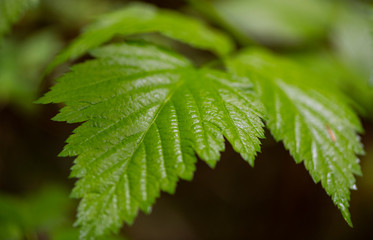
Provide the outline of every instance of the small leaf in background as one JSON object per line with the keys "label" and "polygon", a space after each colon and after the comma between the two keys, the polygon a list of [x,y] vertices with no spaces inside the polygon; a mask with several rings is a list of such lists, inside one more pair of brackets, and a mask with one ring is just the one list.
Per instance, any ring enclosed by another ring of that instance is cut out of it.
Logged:
{"label": "small leaf in background", "polygon": [[224,55],[230,53],[233,49],[233,44],[230,38],[226,35],[209,27],[201,22],[179,13],[168,10],[160,10],[150,5],[137,3],[126,7],[124,9],[110,13],[101,17],[95,22],[87,27],[80,37],[73,41],[69,47],[59,54],[53,62],[49,66],[47,71],[51,71],[55,67],[64,62],[70,59],[74,59],[81,56],[90,50],[108,41],[116,35],[129,35],[153,32],[158,32],[168,37],[187,43],[194,47],[210,50],[219,55]]}
{"label": "small leaf in background", "polygon": [[[11,240],[36,239],[65,240],[79,240],[79,229],[73,227],[73,216],[75,204],[68,196],[68,191],[64,187],[57,185],[49,185],[43,187],[39,190],[22,198],[6,194],[0,193],[0,240]],[[128,238],[121,236],[106,236],[104,239],[98,238],[96,240],[124,240]]]}
{"label": "small leaf in background", "polygon": [[38,0],[1,0],[0,3],[0,44],[4,34],[8,32],[12,24],[14,24],[22,15],[25,12],[29,9],[36,5],[40,1]]}
{"label": "small leaf in background", "polygon": [[4,239],[19,240],[24,239],[30,236],[36,236],[43,233],[50,234],[56,229],[67,225],[68,221],[68,217],[71,213],[73,205],[71,200],[68,197],[68,192],[60,186],[56,185],[45,187],[38,192],[21,199],[16,197],[3,194],[0,195],[0,239]]}
{"label": "small leaf in background", "polygon": [[331,40],[338,55],[342,62],[364,80],[369,83],[371,88],[373,88],[373,9],[370,5],[361,3],[355,3],[353,2],[340,8],[336,18],[334,27],[330,34]]}
{"label": "small leaf in background", "polygon": [[92,0],[78,0],[80,1],[72,0],[40,0],[40,5],[50,13],[46,16],[42,16],[52,21],[56,21],[64,27],[67,31],[75,28],[80,29],[92,21],[100,15],[106,13],[110,10],[114,10],[117,6],[110,1]]}
{"label": "small leaf in background", "polygon": [[22,212],[18,206],[21,205],[20,201],[11,197],[1,194],[0,197],[0,239],[8,239],[15,240],[22,239],[24,233],[23,232],[24,221]]}
{"label": "small leaf in background", "polygon": [[304,42],[322,38],[327,32],[333,12],[333,6],[324,0],[304,0],[300,1],[288,0],[258,0],[218,0],[212,2],[220,16],[234,28],[260,42],[271,45],[298,45]]}
{"label": "small leaf in background", "polygon": [[42,79],[41,74],[46,66],[47,64],[61,47],[61,41],[55,33],[49,30],[45,30],[31,36],[25,40],[9,38],[11,39],[5,39],[0,45],[0,105],[10,103],[22,108],[24,110],[32,110],[35,106],[32,102],[36,100],[40,82]]}

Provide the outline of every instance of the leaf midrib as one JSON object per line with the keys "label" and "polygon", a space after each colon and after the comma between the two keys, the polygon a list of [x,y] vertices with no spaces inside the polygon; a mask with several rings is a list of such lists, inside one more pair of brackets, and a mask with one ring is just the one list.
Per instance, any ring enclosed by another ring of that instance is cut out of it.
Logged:
{"label": "leaf midrib", "polygon": [[[147,128],[143,132],[141,136],[138,140],[136,146],[131,155],[127,158],[129,160],[128,161],[126,165],[127,167],[130,163],[130,162],[135,154],[139,149],[145,138],[150,129],[153,125],[157,119],[164,107],[172,97],[176,90],[185,82],[184,80],[180,80],[179,82],[175,84],[174,88],[172,89],[164,100],[159,107],[154,115],[153,119],[152,120],[149,124]],[[120,175],[120,179],[117,181],[121,181],[125,173],[124,173],[127,168],[126,166],[122,171]],[[116,167],[117,166],[122,164],[122,162],[118,161],[119,162],[109,168],[111,169]],[[118,186],[118,184],[114,184],[115,193]],[[118,147],[119,143],[115,145]]]}

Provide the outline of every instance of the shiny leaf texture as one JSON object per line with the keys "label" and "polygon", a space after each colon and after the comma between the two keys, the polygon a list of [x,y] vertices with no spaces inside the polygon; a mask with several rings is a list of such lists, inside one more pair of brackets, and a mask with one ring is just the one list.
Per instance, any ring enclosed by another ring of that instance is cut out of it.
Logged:
{"label": "shiny leaf texture", "polygon": [[63,103],[67,104],[54,119],[71,123],[84,122],[67,141],[67,145],[61,154],[63,156],[77,156],[71,176],[79,178],[72,195],[81,198],[77,224],[82,226],[81,238],[85,239],[118,230],[123,220],[129,223],[133,221],[139,209],[148,212],[161,190],[173,193],[178,179],[191,179],[195,169],[196,155],[213,168],[225,147],[224,137],[231,143],[233,147],[251,165],[260,146],[259,138],[263,137],[262,123],[256,105],[256,99],[252,91],[252,84],[233,78],[227,73],[207,68],[197,69],[186,59],[174,53],[152,45],[136,43],[129,44],[110,45],[94,50],[93,55],[96,59],[73,66],[71,72],[62,77],[49,93],[39,100],[40,103]]}
{"label": "shiny leaf texture", "polygon": [[128,35],[157,32],[169,37],[183,42],[189,44],[194,47],[209,50],[219,55],[224,55],[232,51],[233,44],[229,37],[222,33],[210,28],[199,21],[170,10],[158,9],[150,5],[142,3],[135,3],[121,10],[104,15],[91,25],[87,27],[80,37],[77,38],[71,45],[58,55],[54,61],[49,66],[47,71],[51,70],[58,65],[70,59],[74,59],[84,54],[89,50],[99,46],[119,34],[127,36]]}
{"label": "shiny leaf texture", "polygon": [[352,226],[349,211],[350,189],[356,189],[354,174],[361,175],[359,161],[356,154],[362,154],[363,150],[357,132],[363,131],[358,118],[348,104],[348,101],[338,90],[333,81],[314,74],[306,68],[286,59],[274,56],[263,51],[253,50],[245,50],[236,57],[228,61],[229,68],[237,74],[248,77],[252,80],[265,108],[267,125],[276,140],[283,141],[285,146],[298,163],[303,162],[315,182],[321,181],[322,186],[332,198],[334,202],[341,211],[346,221]]}
{"label": "shiny leaf texture", "polygon": [[38,0],[1,0],[0,3],[0,39],[1,41],[3,35],[7,32],[9,31],[10,26],[18,20],[24,12],[30,8],[38,3]]}

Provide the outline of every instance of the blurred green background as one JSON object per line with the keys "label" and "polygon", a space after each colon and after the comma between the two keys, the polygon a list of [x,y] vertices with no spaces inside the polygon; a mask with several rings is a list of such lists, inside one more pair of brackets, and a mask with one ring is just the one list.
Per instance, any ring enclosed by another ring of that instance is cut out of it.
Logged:
{"label": "blurred green background", "polygon": [[[367,1],[283,0],[153,0],[148,2],[162,7],[175,9],[202,19],[234,36],[238,48],[245,46],[263,46],[306,65],[328,81],[335,81],[354,102],[355,107],[362,117],[365,130],[362,138],[367,154],[361,157],[363,176],[357,178],[358,191],[352,191],[351,210],[354,228],[350,228],[319,184],[314,183],[302,164],[297,165],[280,143],[276,143],[268,133],[253,169],[246,163],[228,146],[215,170],[202,163],[198,162],[194,180],[190,182],[180,182],[175,195],[162,194],[150,215],[140,214],[133,225],[124,227],[119,236],[109,239],[183,239],[187,240],[202,239],[373,239],[372,225],[373,221],[373,16],[373,5]],[[58,112],[59,106],[39,106],[32,103],[53,84],[56,78],[68,70],[68,64],[61,66],[50,75],[42,79],[43,70],[58,52],[80,33],[82,28],[101,14],[117,9],[131,1],[117,0],[40,0],[39,4],[20,19],[0,42],[0,240],[59,240],[78,239],[78,230],[72,226],[74,221],[77,201],[68,197],[75,180],[68,178],[73,159],[56,157],[64,146],[64,142],[75,126],[49,120]],[[153,34],[135,37],[170,45],[198,62],[202,62],[212,58],[211,53],[196,51]]]}

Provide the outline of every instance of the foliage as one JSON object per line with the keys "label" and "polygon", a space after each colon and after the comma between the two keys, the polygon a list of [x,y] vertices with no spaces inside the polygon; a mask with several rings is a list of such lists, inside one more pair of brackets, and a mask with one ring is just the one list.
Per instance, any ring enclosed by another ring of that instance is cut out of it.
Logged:
{"label": "foliage", "polygon": [[58,231],[59,228],[66,223],[68,213],[71,209],[72,205],[67,197],[68,195],[65,189],[59,186],[48,186],[38,192],[32,194],[22,199],[16,198],[13,196],[2,194],[0,197],[0,239],[23,239],[34,235],[40,232],[46,232],[52,234]]}
{"label": "foliage", "polygon": [[2,0],[0,3],[0,40],[1,40],[4,34],[9,31],[10,26],[18,20],[24,12],[38,3],[38,0]]}
{"label": "foliage", "polygon": [[213,2],[212,6],[227,22],[240,31],[250,35],[259,40],[266,41],[272,41],[272,44],[298,44],[302,42],[309,41],[322,37],[328,26],[335,10],[336,6],[327,1],[319,0],[304,0],[300,1],[286,0],[279,1],[273,0],[250,1],[244,0],[232,0],[230,1],[219,1]]}
{"label": "foliage", "polygon": [[93,24],[86,28],[83,34],[77,39],[66,49],[56,57],[54,61],[49,66],[47,71],[50,70],[69,59],[75,59],[85,53],[89,50],[106,42],[117,34],[126,35],[130,35],[153,32],[158,32],[170,37],[187,43],[193,46],[209,50],[222,55],[229,53],[233,49],[233,44],[227,36],[208,27],[192,18],[188,18],[184,16],[171,11],[164,10],[160,10],[150,5],[136,3],[129,6],[120,11],[113,12],[103,16]]}
{"label": "foliage", "polygon": [[265,118],[269,129],[277,141],[283,141],[285,146],[298,163],[304,161],[307,168],[316,183],[321,181],[322,185],[335,202],[348,223],[352,225],[348,211],[350,196],[350,189],[356,189],[354,174],[362,175],[356,154],[364,154],[360,139],[355,133],[362,131],[359,119],[349,106],[346,97],[342,96],[334,84],[319,76],[311,73],[308,69],[298,65],[285,59],[277,58],[263,52],[247,50],[242,52],[239,56],[231,60],[228,64],[236,74],[250,77],[255,83],[256,90],[266,110]]}
{"label": "foliage", "polygon": [[[33,239],[39,239],[38,236],[44,236],[54,240],[75,240],[79,239],[79,231],[71,226],[69,218],[75,204],[68,198],[68,192],[64,187],[57,185],[48,185],[37,191],[22,198],[17,197],[7,194],[0,194],[0,238],[10,240]],[[119,238],[109,236],[105,236],[105,240],[119,240]]]}
{"label": "foliage", "polygon": [[[49,64],[45,73],[51,73],[56,67],[69,60],[78,60],[69,72],[57,79],[57,84],[36,103],[65,104],[53,120],[82,124],[74,130],[60,156],[76,157],[71,176],[78,179],[71,196],[81,199],[76,226],[80,227],[80,239],[97,239],[119,231],[123,221],[131,225],[140,210],[148,214],[162,190],[173,194],[179,179],[192,180],[198,158],[214,168],[225,148],[225,140],[252,166],[267,128],[277,141],[281,141],[297,163],[303,162],[315,183],[319,182],[341,212],[348,224],[352,226],[349,210],[350,190],[357,189],[355,175],[362,175],[358,157],[364,153],[359,136],[363,131],[358,115],[373,118],[372,58],[373,38],[371,34],[373,8],[361,3],[304,0],[300,3],[289,0],[279,3],[274,0],[253,1],[233,0],[199,1],[189,0],[189,6],[226,33],[211,27],[193,13],[194,17],[142,3],[131,3],[122,9],[104,14],[91,24]],[[12,101],[12,96],[29,94],[25,103],[34,97],[38,81],[24,91],[17,87],[19,79],[37,79],[40,67],[59,46],[58,41],[47,31],[22,43],[6,39],[0,52],[0,101]],[[0,217],[15,216],[8,222],[4,220],[7,232],[21,237],[25,229],[34,229],[45,223],[36,220],[33,226],[26,224],[18,205],[12,205],[15,200],[0,200],[0,207],[10,210]],[[0,2],[0,38],[10,27],[34,1],[17,1]],[[18,72],[24,59],[30,71]],[[155,36],[166,40],[162,47],[155,44]],[[67,230],[65,238],[76,238],[76,231],[72,229],[71,236]],[[187,53],[193,48],[198,49],[195,53]]]}
{"label": "foliage", "polygon": [[[239,82],[222,72],[206,68],[196,70],[187,59],[170,52],[148,45],[118,44],[105,47],[93,51],[96,60],[73,66],[72,72],[59,79],[59,83],[45,96],[38,101],[42,103],[65,102],[66,106],[54,120],[85,123],[75,130],[75,134],[68,139],[68,144],[60,155],[65,156],[78,156],[71,176],[82,178],[77,183],[73,196],[84,198],[80,204],[78,225],[82,225],[82,236],[102,235],[109,229],[117,230],[121,225],[122,219],[131,224],[139,208],[148,213],[160,190],[173,193],[179,177],[191,180],[195,167],[196,158],[194,151],[213,168],[220,156],[219,152],[224,150],[224,136],[244,159],[253,164],[254,157],[259,148],[259,137],[264,136],[261,124],[250,89],[251,85]],[[234,84],[240,84],[240,88],[236,88]]]}
{"label": "foliage", "polygon": [[4,39],[0,46],[0,100],[3,104],[8,103],[16,104],[18,106],[22,107],[22,109],[31,111],[35,106],[32,102],[37,96],[38,87],[41,80],[40,73],[46,66],[48,62],[57,52],[61,47],[61,42],[55,32],[45,30],[28,37],[27,40],[23,41],[19,39]]}

